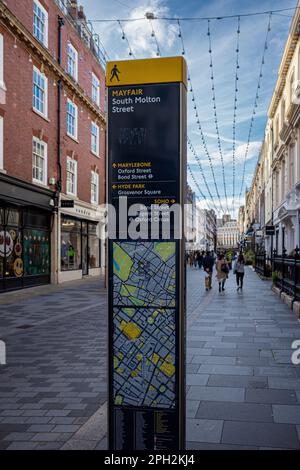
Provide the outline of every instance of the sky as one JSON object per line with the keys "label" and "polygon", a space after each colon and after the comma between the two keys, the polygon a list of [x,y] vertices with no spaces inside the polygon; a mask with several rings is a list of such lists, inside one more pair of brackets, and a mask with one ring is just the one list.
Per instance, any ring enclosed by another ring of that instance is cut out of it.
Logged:
{"label": "sky", "polygon": [[[110,60],[129,59],[129,46],[136,58],[156,57],[158,43],[161,56],[166,57],[182,54],[183,48],[176,19],[180,18],[180,24],[185,54],[194,94],[188,92],[188,134],[200,162],[207,184],[205,184],[199,165],[192,152],[188,148],[188,161],[198,185],[189,177],[188,182],[199,198],[201,207],[218,209],[218,215],[222,214],[220,203],[225,213],[227,208],[236,216],[238,207],[244,203],[245,189],[250,186],[264,135],[268,108],[276,82],[280,63],[294,12],[288,11],[272,15],[259,92],[259,96],[247,154],[247,144],[268,26],[269,14],[240,18],[240,33],[238,34],[238,18],[210,20],[210,36],[207,35],[208,21],[188,21],[183,18],[209,17],[245,14],[251,12],[260,12],[286,8],[295,8],[298,0],[193,0],[81,0],[88,18],[93,21],[93,27],[98,34]],[[233,124],[236,71],[238,75],[236,121],[236,151],[233,152]],[[146,12],[153,12],[156,17],[169,17],[174,21],[154,20],[150,23],[147,19],[131,22],[125,19],[144,18]],[[214,180],[209,159],[205,151],[195,114],[197,112],[213,168]],[[122,30],[117,21],[111,22],[96,21],[105,19],[121,20],[126,39],[122,39]],[[215,119],[214,102],[216,107],[217,123],[221,145],[220,153]],[[239,35],[239,67],[237,70],[237,39]],[[235,188],[233,201],[233,168],[235,168]],[[245,183],[242,188],[244,164],[245,160]],[[212,84],[214,86],[215,100],[213,100]],[[209,37],[211,41],[211,53],[209,53]],[[151,23],[156,34],[153,38]],[[209,197],[208,186],[214,202]],[[213,69],[209,66],[212,57]],[[214,79],[210,80],[212,69]],[[233,167],[233,154],[235,163]]]}

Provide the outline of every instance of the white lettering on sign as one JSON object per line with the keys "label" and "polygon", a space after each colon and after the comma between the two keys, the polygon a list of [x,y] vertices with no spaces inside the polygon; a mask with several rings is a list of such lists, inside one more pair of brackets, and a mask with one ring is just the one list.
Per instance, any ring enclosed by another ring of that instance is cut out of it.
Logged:
{"label": "white lettering on sign", "polygon": [[[112,99],[112,113],[130,113],[134,112],[134,104],[156,104],[161,102],[161,98],[160,97],[140,96],[136,96],[133,98],[129,97],[121,99],[115,98]],[[132,105],[130,106],[123,106],[125,105]]]}

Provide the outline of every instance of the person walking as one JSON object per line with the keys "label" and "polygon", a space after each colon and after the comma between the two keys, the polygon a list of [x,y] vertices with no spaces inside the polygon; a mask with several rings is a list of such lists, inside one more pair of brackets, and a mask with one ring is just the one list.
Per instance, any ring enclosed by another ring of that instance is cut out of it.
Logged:
{"label": "person walking", "polygon": [[235,263],[234,268],[234,274],[236,275],[237,291],[242,290],[243,288],[243,282],[245,270],[245,261],[244,256],[240,253]]}
{"label": "person walking", "polygon": [[195,250],[193,258],[194,267],[196,270],[198,262],[197,260],[198,256],[198,252],[196,251]]}
{"label": "person walking", "polygon": [[197,256],[198,268],[201,269],[203,264],[203,251],[202,253],[199,251]]}
{"label": "person walking", "polygon": [[214,262],[214,259],[209,251],[207,251],[206,255],[203,260],[203,268],[206,274],[205,275],[205,285],[206,291],[212,289],[212,278]]}
{"label": "person walking", "polygon": [[225,284],[226,280],[228,277],[229,270],[227,261],[225,259],[223,254],[219,255],[219,259],[216,264],[216,268],[217,272],[216,276],[219,284],[219,292],[224,291],[225,289]]}

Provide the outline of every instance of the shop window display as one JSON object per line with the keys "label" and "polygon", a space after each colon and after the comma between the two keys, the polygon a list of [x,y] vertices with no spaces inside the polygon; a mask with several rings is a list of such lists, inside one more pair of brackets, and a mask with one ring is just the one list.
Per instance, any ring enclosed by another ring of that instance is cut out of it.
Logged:
{"label": "shop window display", "polygon": [[22,242],[22,233],[19,227],[20,223],[20,214],[18,210],[11,208],[5,210],[1,207],[0,220],[0,277],[23,277]]}
{"label": "shop window display", "polygon": [[99,239],[97,235],[97,224],[65,217],[61,219],[61,271],[77,270],[82,269],[84,275],[88,273],[88,268],[98,268],[100,265],[100,246]]}
{"label": "shop window display", "polygon": [[50,270],[49,236],[48,233],[40,230],[24,230],[24,255],[25,275],[32,275],[49,274]]}
{"label": "shop window display", "polygon": [[61,226],[61,271],[76,270],[81,269],[81,222],[71,219],[62,219]]}
{"label": "shop window display", "polygon": [[[50,232],[46,228],[49,223],[47,216],[38,211],[24,209],[22,208],[18,209],[13,207],[0,207],[0,291],[13,288],[22,288],[24,282],[27,286],[32,284],[44,283],[50,281],[45,276],[50,275]],[[34,226],[41,227],[44,225],[45,229],[34,228]],[[28,278],[32,276],[33,281]]]}
{"label": "shop window display", "polygon": [[97,268],[99,267],[100,255],[100,247],[99,240],[97,234],[97,225],[93,224],[89,224],[89,268]]}

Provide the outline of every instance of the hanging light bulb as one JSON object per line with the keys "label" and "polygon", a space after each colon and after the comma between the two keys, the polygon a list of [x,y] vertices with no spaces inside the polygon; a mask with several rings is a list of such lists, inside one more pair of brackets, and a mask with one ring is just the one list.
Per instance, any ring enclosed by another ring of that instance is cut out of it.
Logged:
{"label": "hanging light bulb", "polygon": [[13,46],[16,50],[18,46],[17,45],[17,40],[15,36],[14,41],[14,46]]}
{"label": "hanging light bulb", "polygon": [[30,53],[29,58],[29,62],[32,63],[32,57]]}

